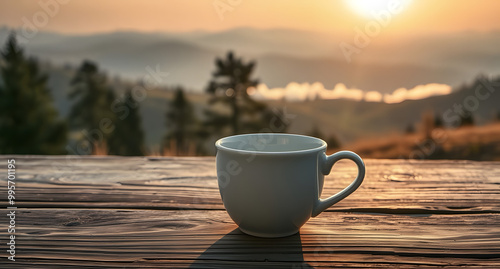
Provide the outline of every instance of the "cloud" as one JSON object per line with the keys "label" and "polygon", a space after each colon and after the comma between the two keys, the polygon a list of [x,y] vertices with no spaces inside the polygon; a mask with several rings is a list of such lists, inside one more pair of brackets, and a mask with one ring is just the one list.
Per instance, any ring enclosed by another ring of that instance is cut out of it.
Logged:
{"label": "cloud", "polygon": [[365,101],[370,102],[381,102],[383,98],[383,96],[380,92],[376,91],[370,91],[365,93],[365,98],[364,96]]}
{"label": "cloud", "polygon": [[402,88],[396,89],[392,94],[383,94],[377,91],[372,91],[364,92],[363,90],[355,88],[348,88],[342,83],[337,83],[333,89],[326,89],[322,83],[317,82],[312,84],[306,83],[299,83],[293,82],[288,84],[285,88],[275,88],[269,89],[266,84],[260,84],[254,89],[252,88],[249,92],[253,97],[259,100],[275,100],[302,101],[318,99],[347,99],[359,101],[363,100],[369,102],[399,103],[405,100],[412,100],[421,99],[436,95],[443,95],[451,93],[451,86],[444,84],[438,84],[434,83],[423,85],[419,85],[411,89]]}
{"label": "cloud", "polygon": [[423,99],[431,96],[442,95],[446,95],[451,93],[452,89],[449,85],[432,83],[431,84],[419,85],[411,89],[401,88],[396,89],[392,94],[384,94],[384,103],[399,103],[406,100],[414,100]]}
{"label": "cloud", "polygon": [[259,84],[253,94],[252,96],[257,99],[272,100],[279,100],[283,99],[289,101],[301,101],[319,99],[343,99],[362,100],[364,94],[362,90],[353,88],[351,89],[347,88],[344,84],[338,83],[332,90],[326,89],[322,83],[317,82],[312,84],[306,83],[300,83],[293,82],[288,84],[285,88],[276,88],[270,89],[264,84]]}

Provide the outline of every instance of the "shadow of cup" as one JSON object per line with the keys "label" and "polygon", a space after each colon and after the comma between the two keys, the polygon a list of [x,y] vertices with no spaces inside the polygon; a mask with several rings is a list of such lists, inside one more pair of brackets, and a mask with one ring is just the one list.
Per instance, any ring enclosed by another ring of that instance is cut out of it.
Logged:
{"label": "shadow of cup", "polygon": [[259,238],[244,234],[239,229],[235,229],[222,237],[214,243],[207,249],[191,264],[190,268],[313,268],[304,262],[301,238],[299,233],[287,237],[279,238]]}

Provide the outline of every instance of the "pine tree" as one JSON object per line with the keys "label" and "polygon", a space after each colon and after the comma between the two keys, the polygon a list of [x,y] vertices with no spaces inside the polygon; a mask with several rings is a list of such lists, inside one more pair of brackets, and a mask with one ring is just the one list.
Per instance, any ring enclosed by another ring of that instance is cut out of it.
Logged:
{"label": "pine tree", "polygon": [[475,123],[474,118],[471,112],[467,112],[461,115],[460,116],[461,121],[460,122],[460,127],[467,126],[473,126]]}
{"label": "pine tree", "polygon": [[437,128],[443,128],[444,126],[442,118],[440,114],[436,113],[434,117],[434,127]]}
{"label": "pine tree", "polygon": [[170,102],[169,100],[166,116],[166,121],[167,133],[164,138],[163,145],[176,155],[195,154],[203,154],[203,138],[207,137],[208,133],[202,130],[198,119],[195,114],[194,108],[184,94],[184,90],[180,87],[178,87],[175,92],[175,96]]}
{"label": "pine tree", "polygon": [[332,134],[325,140],[327,143],[328,149],[339,149],[341,147],[341,143],[337,136]]}
{"label": "pine tree", "polygon": [[331,135],[327,137],[324,134],[316,124],[314,124],[312,128],[309,132],[308,135],[314,137],[322,139],[326,142],[329,150],[337,149],[340,148],[341,144],[339,140],[336,135],[332,134]]}
{"label": "pine tree", "polygon": [[411,124],[408,124],[405,130],[405,133],[408,134],[414,134],[416,131],[413,123],[409,123]]}
{"label": "pine tree", "polygon": [[119,108],[122,113],[117,114],[116,127],[108,143],[109,147],[109,153],[114,155],[131,156],[140,156],[144,155],[144,134],[141,125],[141,117],[139,111],[139,104],[134,99],[130,90],[127,90],[122,100],[118,101],[115,107]]}
{"label": "pine tree", "polygon": [[307,135],[318,138],[323,139],[324,135],[317,125],[315,124],[314,124],[310,131],[309,131]]}
{"label": "pine tree", "polygon": [[207,125],[212,127],[214,131],[220,131],[228,127],[231,134],[235,134],[249,132],[258,132],[267,124],[263,118],[263,113],[266,109],[266,105],[252,99],[247,92],[249,88],[254,87],[258,84],[258,80],[251,78],[255,65],[255,62],[244,63],[241,58],[235,58],[232,52],[229,52],[225,59],[217,58],[215,62],[217,70],[213,73],[213,78],[210,82],[207,91],[212,97],[209,102],[213,105],[221,104],[229,109],[229,115],[218,112],[215,110],[206,110]]}
{"label": "pine tree", "polygon": [[48,77],[40,72],[36,59],[26,59],[23,50],[17,44],[15,35],[11,34],[2,52],[3,62],[0,72],[1,76],[0,87],[0,154],[64,154],[67,137],[67,127],[64,121],[59,119],[57,110],[53,106],[53,101],[47,86]]}
{"label": "pine tree", "polygon": [[83,61],[71,83],[73,89],[69,96],[75,102],[72,107],[69,116],[73,128],[76,128],[82,131],[81,139],[87,140],[92,148],[92,153],[96,153],[96,149],[103,148],[107,152],[106,148],[112,135],[116,128],[116,117],[112,110],[112,102],[116,99],[113,91],[108,84],[107,78],[104,74],[100,73],[96,64],[89,61]]}
{"label": "pine tree", "polygon": [[[266,132],[281,133],[286,133],[291,123],[291,121],[290,120],[286,118],[285,110],[276,108],[270,109],[271,108],[266,108],[262,113],[262,123],[259,123],[261,126],[263,122],[264,123],[268,123],[268,125],[265,130]],[[296,117],[293,114],[292,117]]]}

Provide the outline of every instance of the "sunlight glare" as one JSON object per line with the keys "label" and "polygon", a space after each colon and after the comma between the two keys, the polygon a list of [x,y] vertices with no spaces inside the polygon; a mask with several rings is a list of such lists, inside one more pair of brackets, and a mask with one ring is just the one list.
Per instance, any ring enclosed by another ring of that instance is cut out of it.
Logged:
{"label": "sunlight glare", "polygon": [[[365,17],[371,18],[375,17],[382,12],[387,11],[391,12],[393,14],[397,14],[401,12],[409,6],[411,0],[344,0],[349,7],[359,14]],[[394,13],[393,10],[398,10]]]}

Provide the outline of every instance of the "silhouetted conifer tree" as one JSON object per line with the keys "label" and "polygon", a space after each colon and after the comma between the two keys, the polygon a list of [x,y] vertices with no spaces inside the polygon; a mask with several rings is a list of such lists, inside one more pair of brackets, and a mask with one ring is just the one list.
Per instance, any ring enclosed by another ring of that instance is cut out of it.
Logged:
{"label": "silhouetted conifer tree", "polygon": [[309,131],[307,135],[318,138],[323,139],[323,134],[316,124],[314,124],[310,131]]}
{"label": "silhouetted conifer tree", "polygon": [[178,87],[175,92],[174,98],[170,101],[169,101],[166,114],[166,122],[167,132],[163,141],[163,148],[167,149],[176,155],[185,155],[204,154],[205,152],[203,146],[204,139],[208,136],[207,132],[201,128],[200,120],[196,116],[193,106],[185,96],[184,91],[181,87]]}
{"label": "silhouetted conifer tree", "polygon": [[442,118],[440,114],[436,113],[434,117],[434,127],[437,128],[443,128],[444,126]]}
{"label": "silhouetted conifer tree", "polygon": [[468,112],[460,116],[461,119],[460,126],[470,126],[474,125],[474,119],[472,113]]}
{"label": "silhouetted conifer tree", "polygon": [[114,106],[116,113],[116,128],[111,136],[109,143],[108,141],[110,154],[126,156],[140,156],[144,155],[144,133],[141,124],[141,118],[139,110],[139,103],[134,99],[130,90],[127,90],[123,99],[118,101]]}
{"label": "silhouetted conifer tree", "polygon": [[407,134],[414,134],[416,131],[414,125],[415,124],[409,123],[405,130],[406,135]]}
{"label": "silhouetted conifer tree", "polygon": [[67,137],[67,127],[64,121],[59,119],[57,110],[53,106],[53,101],[47,85],[48,77],[40,72],[38,62],[34,59],[27,59],[22,49],[18,45],[14,34],[11,34],[2,52],[2,65],[0,69],[1,78],[0,83],[0,154],[64,154]]}
{"label": "silhouetted conifer tree", "polygon": [[234,134],[252,132],[258,132],[269,124],[265,119],[265,115],[263,113],[266,109],[266,105],[252,99],[248,93],[248,88],[257,86],[258,80],[251,78],[256,62],[245,63],[241,58],[235,58],[232,52],[229,52],[225,59],[217,58],[215,62],[217,70],[213,73],[213,78],[210,82],[207,91],[212,97],[209,102],[212,106],[220,104],[231,112],[225,114],[215,109],[206,110],[207,125],[213,128],[213,131],[218,132],[228,128],[230,134]]}
{"label": "silhouetted conifer tree", "polygon": [[112,104],[115,99],[115,95],[108,83],[106,75],[99,72],[97,65],[90,61],[84,61],[79,68],[75,76],[71,82],[73,88],[69,95],[70,99],[75,100],[70,112],[69,117],[71,123],[71,127],[77,128],[82,131],[82,135],[81,139],[87,140],[92,148],[92,153],[96,153],[96,148],[103,148],[107,151],[109,140],[116,128],[116,119],[115,114],[112,110]]}
{"label": "silhouetted conifer tree", "polygon": [[314,137],[322,139],[327,143],[328,149],[336,149],[340,148],[341,144],[338,138],[334,135],[333,134],[327,137],[324,134],[318,127],[316,124],[315,124],[309,132],[308,135]]}

